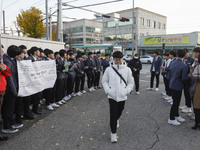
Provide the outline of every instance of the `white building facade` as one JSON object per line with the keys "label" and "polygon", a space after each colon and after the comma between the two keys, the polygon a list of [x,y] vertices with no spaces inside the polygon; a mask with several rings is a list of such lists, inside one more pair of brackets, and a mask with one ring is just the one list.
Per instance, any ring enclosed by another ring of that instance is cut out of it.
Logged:
{"label": "white building facade", "polygon": [[[140,8],[135,8],[134,13],[134,22],[133,20],[132,9],[130,9],[113,13],[107,14],[107,15],[112,17],[110,18],[103,18],[103,42],[106,43],[122,45],[123,49],[132,49],[132,39],[133,21],[134,23],[134,36],[135,42],[134,40],[135,47],[138,47],[139,42],[141,37],[151,35],[162,35],[166,34],[167,17],[147,10]],[[118,20],[114,20],[115,13],[120,14],[120,18],[124,17],[129,19],[129,22],[121,22]]]}
{"label": "white building facade", "polygon": [[69,22],[63,22],[63,31],[64,39],[65,43],[70,44],[73,46],[81,46],[93,44],[101,44],[102,42],[102,22],[91,20],[86,19],[82,19],[80,20]]}

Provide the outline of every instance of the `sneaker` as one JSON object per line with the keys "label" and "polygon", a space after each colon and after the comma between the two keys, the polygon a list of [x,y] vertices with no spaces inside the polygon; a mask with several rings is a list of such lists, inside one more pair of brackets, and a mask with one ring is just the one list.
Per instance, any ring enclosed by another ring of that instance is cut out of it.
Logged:
{"label": "sneaker", "polygon": [[73,97],[78,96],[74,93],[72,93],[71,96]]}
{"label": "sneaker", "polygon": [[119,120],[117,120],[117,128],[119,128]]}
{"label": "sneaker", "polygon": [[65,96],[63,99],[63,100],[67,101],[71,98],[69,96]]}
{"label": "sneaker", "polygon": [[99,87],[98,85],[98,89],[101,89],[100,85]]}
{"label": "sneaker", "polygon": [[179,117],[175,117],[175,118],[177,121],[183,123],[181,122],[185,122],[185,118],[184,120],[180,115]]}
{"label": "sneaker", "polygon": [[8,137],[6,136],[1,136],[0,134],[0,141],[4,141],[8,140]]}
{"label": "sneaker", "polygon": [[182,110],[188,108],[186,105],[179,108]]}
{"label": "sneaker", "polygon": [[12,127],[9,129],[4,129],[0,130],[3,132],[1,133],[10,134],[15,133],[19,131],[18,129],[13,129]]}
{"label": "sneaker", "polygon": [[75,94],[78,96],[82,96],[81,95],[79,92]]}
{"label": "sneaker", "polygon": [[81,92],[77,92],[82,95],[84,93]]}
{"label": "sneaker", "polygon": [[69,95],[67,96],[70,98],[73,96]]}
{"label": "sneaker", "polygon": [[18,129],[23,127],[23,124],[14,124],[16,125],[12,125],[13,130],[14,129]]}
{"label": "sneaker", "polygon": [[171,99],[166,102],[170,103],[173,102],[173,99]]}
{"label": "sneaker", "polygon": [[60,101],[63,102],[61,103],[66,104],[66,101],[64,99]]}
{"label": "sneaker", "polygon": [[173,101],[169,104],[172,105],[173,105]]}
{"label": "sneaker", "polygon": [[47,109],[52,111],[53,110],[55,109],[51,106],[53,105],[49,105],[48,104]]}
{"label": "sneaker", "polygon": [[111,143],[117,143],[117,134],[115,133],[116,134],[111,133]]}
{"label": "sneaker", "polygon": [[152,88],[146,88],[147,91],[152,91],[154,89]]}
{"label": "sneaker", "polygon": [[58,108],[60,106],[55,103],[54,103],[50,105],[53,107]]}
{"label": "sneaker", "polygon": [[92,92],[93,91],[92,88],[88,88],[90,89],[87,91]]}
{"label": "sneaker", "polygon": [[168,123],[175,126],[179,126],[181,123],[176,120],[177,119],[173,120],[168,119]]}
{"label": "sneaker", "polygon": [[56,103],[59,105],[63,105],[64,104],[60,101]]}
{"label": "sneaker", "polygon": [[172,98],[168,96],[163,99],[167,100],[171,100]]}
{"label": "sneaker", "polygon": [[192,113],[192,109],[190,108],[184,108],[186,109],[182,109],[181,112],[186,113]]}
{"label": "sneaker", "polygon": [[157,88],[155,88],[156,93],[159,89]]}
{"label": "sneaker", "polygon": [[97,90],[93,87],[92,86],[92,91],[96,91]]}
{"label": "sneaker", "polygon": [[80,92],[84,93],[82,94],[85,94],[87,92],[84,90]]}
{"label": "sneaker", "polygon": [[188,113],[188,117],[189,117],[194,120],[195,120],[195,114],[193,113]]}
{"label": "sneaker", "polygon": [[163,91],[162,94],[164,96],[166,96],[166,91]]}
{"label": "sneaker", "polygon": [[136,95],[140,95],[140,92],[136,92]]}

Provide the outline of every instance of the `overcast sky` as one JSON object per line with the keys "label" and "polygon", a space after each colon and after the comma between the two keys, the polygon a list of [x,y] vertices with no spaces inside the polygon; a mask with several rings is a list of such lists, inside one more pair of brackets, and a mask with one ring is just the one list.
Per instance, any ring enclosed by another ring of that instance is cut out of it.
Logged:
{"label": "overcast sky", "polygon": [[[167,34],[180,33],[185,33],[197,31],[200,31],[200,18],[199,14],[200,6],[200,0],[135,0],[135,7],[139,7],[163,15],[167,16]],[[13,21],[15,21],[17,15],[20,11],[22,9],[26,10],[32,6],[34,6],[40,9],[45,13],[45,0],[3,0],[3,8],[6,14],[6,26],[8,29],[12,28],[15,30],[14,26]],[[93,7],[88,7],[87,9],[94,10],[101,13],[108,13],[128,9],[132,7],[133,0],[124,0],[124,1]],[[92,13],[77,9],[67,10],[63,11],[63,16],[75,18],[80,19],[85,18],[90,19],[94,18],[94,13]],[[93,4],[101,2],[114,1],[112,0],[78,0],[69,4],[76,6],[80,6],[89,4]],[[52,7],[52,11],[55,11],[57,8],[57,0],[49,0],[49,7]],[[73,0],[62,0],[64,2],[75,1]],[[71,21],[68,19],[64,19],[64,21]],[[56,20],[55,16],[52,20]]]}

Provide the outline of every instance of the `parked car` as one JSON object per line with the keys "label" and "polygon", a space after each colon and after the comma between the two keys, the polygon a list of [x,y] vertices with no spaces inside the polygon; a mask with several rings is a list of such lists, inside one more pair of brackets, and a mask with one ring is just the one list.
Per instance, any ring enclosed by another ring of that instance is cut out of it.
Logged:
{"label": "parked car", "polygon": [[129,55],[125,54],[123,58],[123,60],[125,60],[127,62],[131,60],[132,58],[132,56],[128,54]]}
{"label": "parked car", "polygon": [[142,56],[141,55],[140,60],[142,63],[146,63],[151,64],[153,61],[153,57],[151,56]]}

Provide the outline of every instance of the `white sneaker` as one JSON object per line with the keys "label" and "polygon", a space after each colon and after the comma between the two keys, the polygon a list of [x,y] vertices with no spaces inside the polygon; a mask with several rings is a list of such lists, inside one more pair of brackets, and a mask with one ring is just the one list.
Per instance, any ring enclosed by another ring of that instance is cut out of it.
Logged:
{"label": "white sneaker", "polygon": [[184,108],[186,109],[182,109],[181,112],[186,113],[192,113],[192,109],[190,108]]}
{"label": "white sneaker", "polygon": [[184,120],[180,115],[179,117],[175,117],[175,118],[177,121],[183,123],[181,122],[185,122],[185,118]]}
{"label": "white sneaker", "polygon": [[119,128],[119,120],[117,120],[117,128]]}
{"label": "white sneaker", "polygon": [[193,113],[188,113],[188,117],[189,117],[194,120],[195,120],[195,114]]}
{"label": "white sneaker", "polygon": [[152,91],[154,89],[152,88],[146,88],[147,91]]}
{"label": "white sneaker", "polygon": [[186,105],[179,108],[182,110],[188,108]]}
{"label": "white sneaker", "polygon": [[163,91],[162,94],[164,96],[166,96],[166,91]]}
{"label": "white sneaker", "polygon": [[6,134],[10,134],[15,133],[19,131],[18,129],[11,128],[9,129],[2,129],[1,132]]}
{"label": "white sneaker", "polygon": [[166,102],[170,103],[173,102],[173,99],[171,99]]}
{"label": "white sneaker", "polygon": [[77,96],[81,96],[81,94],[80,93],[76,93]]}
{"label": "white sneaker", "polygon": [[76,94],[72,93],[71,96],[73,97],[78,96]]}
{"label": "white sneaker", "polygon": [[117,143],[117,134],[115,133],[116,134],[111,133],[111,143]]}
{"label": "white sneaker", "polygon": [[61,103],[66,104],[66,101],[64,99],[60,101],[63,102]]}
{"label": "white sneaker", "polygon": [[136,95],[140,95],[140,92],[136,92]]}
{"label": "white sneaker", "polygon": [[92,91],[96,91],[97,90],[93,87],[92,86]]}
{"label": "white sneaker", "polygon": [[177,119],[173,120],[168,119],[168,123],[172,125],[179,126],[181,123],[176,120]]}
{"label": "white sneaker", "polygon": [[51,106],[53,105],[49,105],[48,104],[47,109],[52,111],[53,110],[55,109]]}
{"label": "white sneaker", "polygon": [[63,99],[65,100],[65,102],[69,100],[71,98],[69,96],[65,96]]}
{"label": "white sneaker", "polygon": [[14,124],[16,125],[12,125],[13,130],[14,129],[18,129],[23,127],[23,124]]}
{"label": "white sneaker", "polygon": [[173,101],[169,104],[172,105],[173,105]]}
{"label": "white sneaker", "polygon": [[55,103],[54,103],[50,105],[53,107],[58,108],[60,106]]}
{"label": "white sneaker", "polygon": [[82,94],[85,94],[87,92],[84,90],[80,92],[84,93]]}
{"label": "white sneaker", "polygon": [[81,95],[84,93],[81,92],[77,92]]}
{"label": "white sneaker", "polygon": [[71,98],[71,95],[69,95],[67,96]]}
{"label": "white sneaker", "polygon": [[163,99],[167,100],[170,100],[172,98],[168,96]]}
{"label": "white sneaker", "polygon": [[155,88],[156,93],[159,89],[157,88]]}
{"label": "white sneaker", "polygon": [[63,105],[64,104],[60,101],[56,103],[59,105]]}
{"label": "white sneaker", "polygon": [[90,89],[87,91],[92,92],[93,91],[92,88],[88,88]]}

